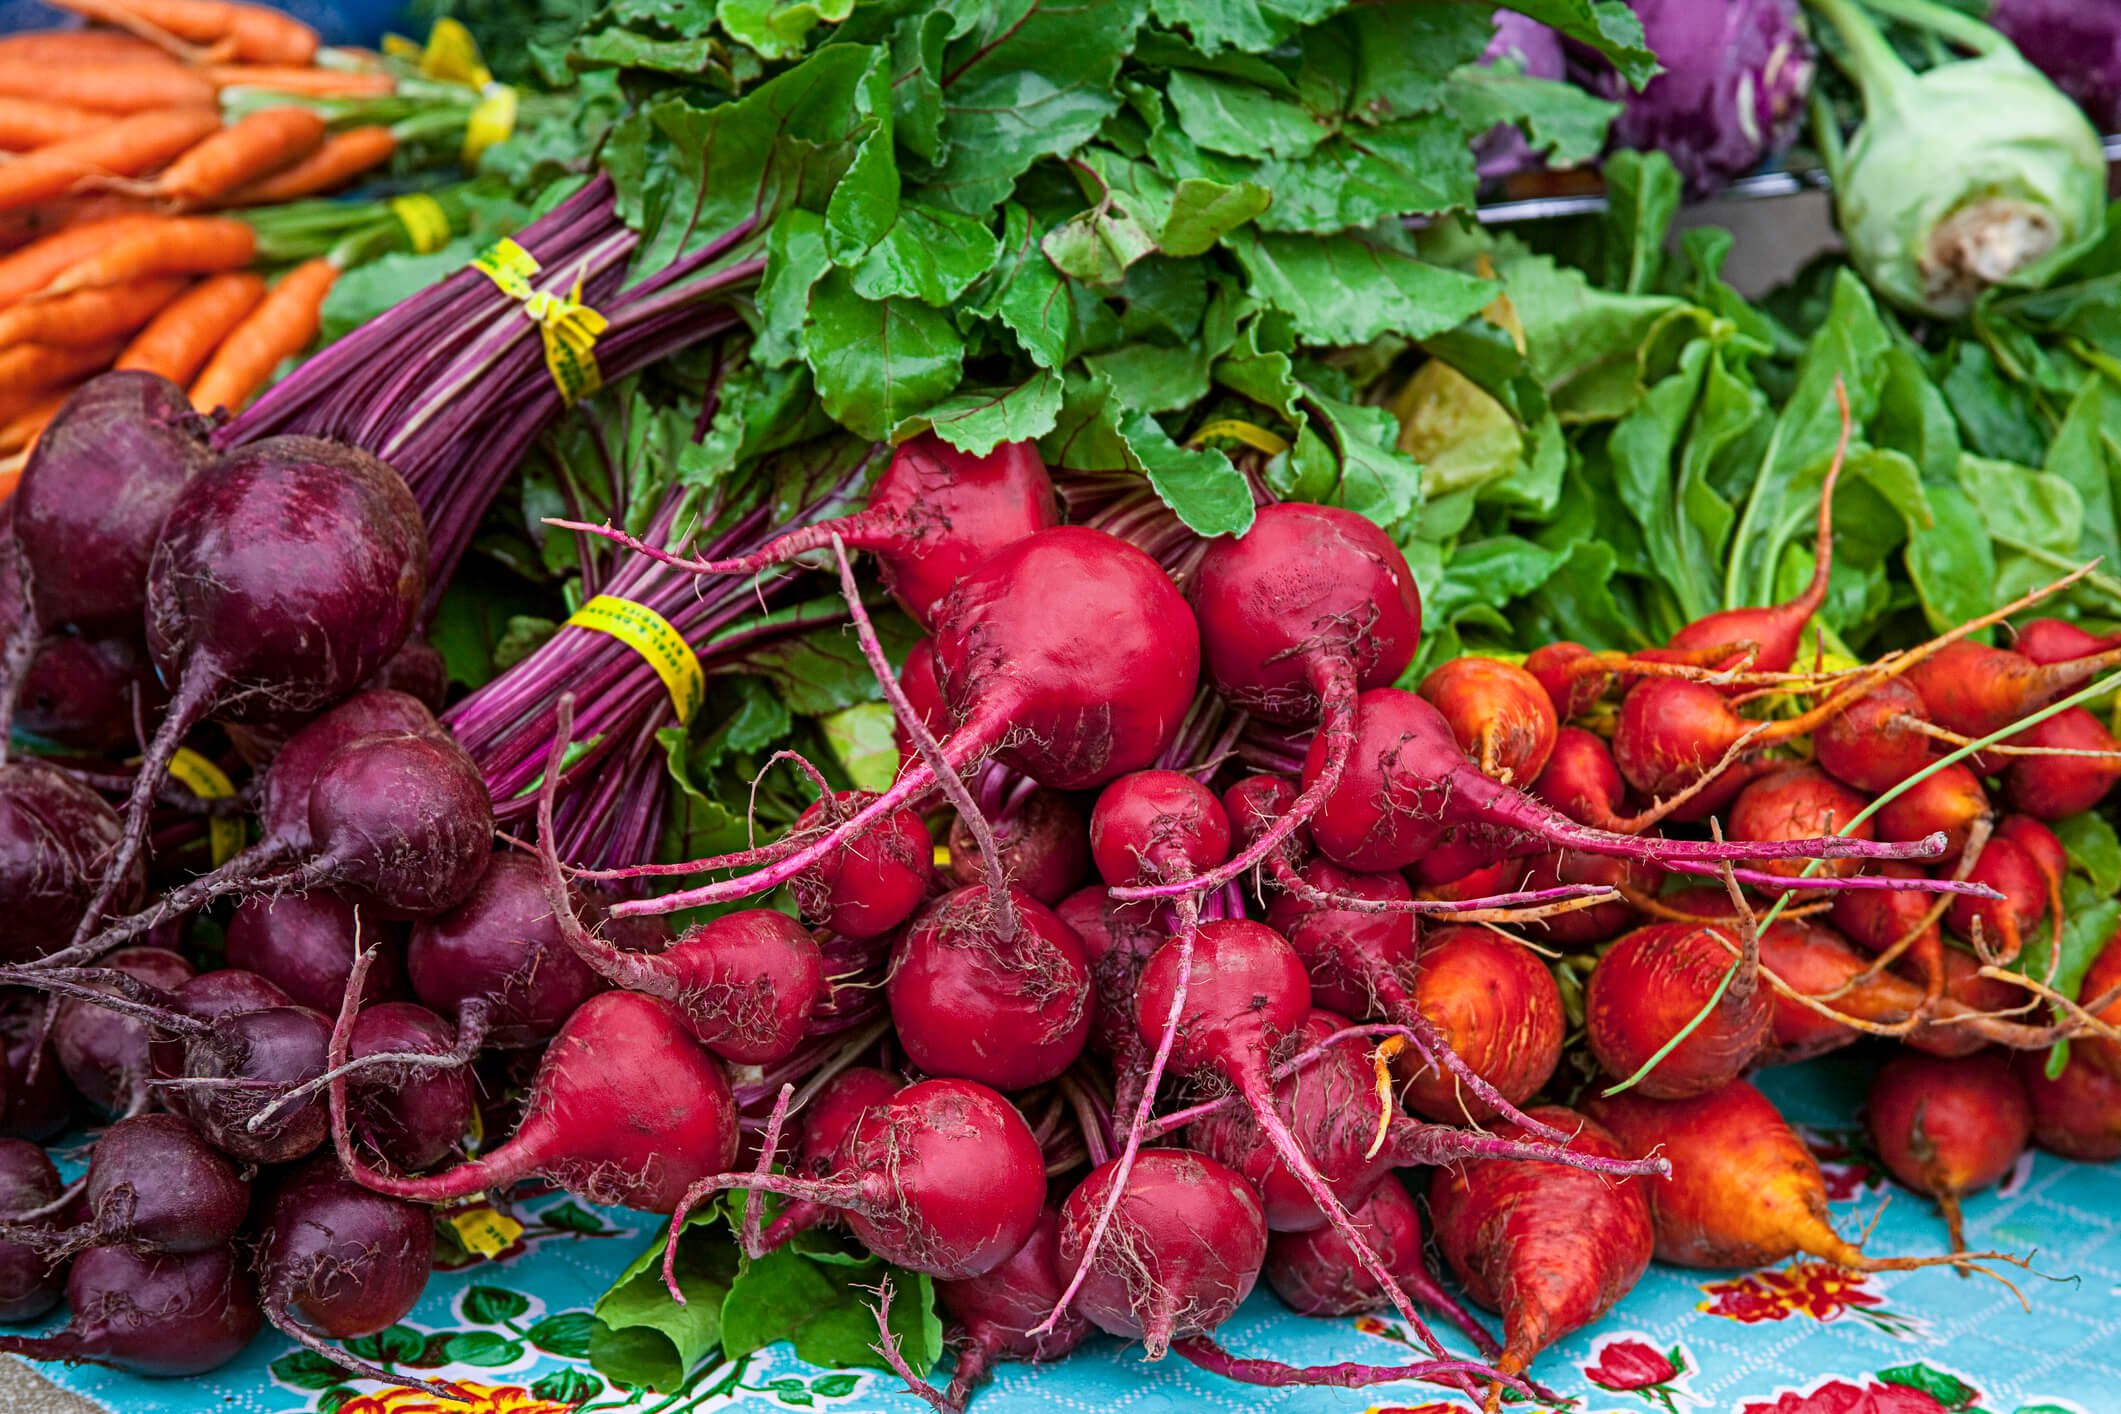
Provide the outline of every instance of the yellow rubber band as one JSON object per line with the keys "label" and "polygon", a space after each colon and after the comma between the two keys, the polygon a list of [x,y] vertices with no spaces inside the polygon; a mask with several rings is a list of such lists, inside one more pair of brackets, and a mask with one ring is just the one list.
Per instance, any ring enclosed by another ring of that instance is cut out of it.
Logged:
{"label": "yellow rubber band", "polygon": [[568,293],[535,290],[531,282],[542,270],[537,258],[513,240],[504,238],[475,259],[472,266],[488,276],[505,295],[523,302],[526,314],[539,326],[547,368],[564,400],[570,404],[595,393],[602,386],[600,369],[593,354],[596,340],[608,326],[608,319],[581,301],[581,281]]}
{"label": "yellow rubber band", "polygon": [[467,166],[475,166],[486,150],[512,135],[518,112],[518,97],[514,87],[490,81],[483,85],[483,96],[468,117],[461,152],[462,159]]}
{"label": "yellow rubber band", "polygon": [[392,198],[388,205],[406,231],[410,246],[415,253],[426,254],[441,248],[451,238],[450,222],[446,211],[434,197],[425,193],[412,193]]}
{"label": "yellow rubber band", "polygon": [[1239,419],[1218,419],[1205,424],[1187,439],[1187,446],[1196,446],[1211,438],[1227,438],[1241,442],[1270,456],[1281,454],[1289,449],[1290,443],[1278,435],[1253,423]]}
{"label": "yellow rubber band", "polygon": [[704,698],[704,674],[694,650],[668,620],[650,608],[618,596],[598,595],[583,605],[565,623],[612,636],[640,654],[664,681],[680,723],[689,725]]}
{"label": "yellow rubber band", "polygon": [[521,1223],[489,1207],[477,1207],[451,1216],[447,1221],[467,1250],[488,1260],[496,1257],[513,1245],[525,1229]]}
{"label": "yellow rubber band", "polygon": [[[179,748],[170,762],[169,773],[202,801],[232,797],[235,792],[232,780],[210,760],[191,748]],[[208,835],[212,864],[219,866],[242,850],[247,838],[244,824],[236,818],[208,817]]]}

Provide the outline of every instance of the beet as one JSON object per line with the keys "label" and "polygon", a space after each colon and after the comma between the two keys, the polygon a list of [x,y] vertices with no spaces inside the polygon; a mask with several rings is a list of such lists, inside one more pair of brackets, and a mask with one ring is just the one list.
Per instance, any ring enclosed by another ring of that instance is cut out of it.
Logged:
{"label": "beet", "polygon": [[[151,1076],[148,1023],[71,996],[60,1002],[52,1028],[52,1048],[66,1077],[89,1105],[111,1117],[141,1113],[149,1104],[148,1082]],[[163,948],[137,947],[120,950],[108,960],[109,967],[163,992],[170,992],[194,975],[190,966],[175,953]]]}
{"label": "beet", "polygon": [[280,1093],[324,1074],[332,1024],[322,1013],[296,1005],[228,1013],[205,1024],[208,1029],[187,1041],[181,1080],[236,1083],[188,1085],[181,1090],[183,1111],[216,1146],[232,1156],[256,1164],[286,1163],[302,1158],[326,1142],[330,1119],[322,1096],[312,1094],[293,1106],[274,1107],[272,1102]]}
{"label": "beet", "polygon": [[[428,1009],[412,1002],[388,1002],[362,1009],[352,1031],[349,1052],[351,1061],[371,1063],[350,1083],[351,1127],[356,1138],[368,1149],[402,1170],[417,1171],[435,1166],[458,1151],[473,1115],[473,1079],[468,1066],[459,1062],[457,1031]],[[374,1064],[377,1056],[405,1057],[424,1055],[447,1058],[443,1065]]]}
{"label": "beet", "polygon": [[[65,1289],[64,1264],[49,1254],[46,1242],[0,1240],[0,1324],[17,1324],[38,1319],[56,1306]],[[11,1226],[24,1214],[54,1205],[62,1195],[61,1179],[41,1147],[24,1139],[0,1139],[0,1223]]]}
{"label": "beet", "polygon": [[[991,756],[1043,785],[1070,791],[1094,787],[1153,762],[1173,738],[1192,704],[1198,673],[1198,643],[1190,610],[1155,561],[1105,533],[1080,527],[1055,527],[1013,542],[982,563],[938,607],[936,651],[955,726],[942,748],[953,773]],[[614,916],[662,913],[761,893],[800,874],[885,816],[924,797],[938,782],[926,760],[840,825],[756,872],[700,887],[614,905]],[[1069,586],[1064,596],[1050,592],[1055,583]]]}
{"label": "beet", "polygon": [[[1599,960],[1586,985],[1584,998],[1586,1041],[1606,1072],[1617,1080],[1633,1076],[1709,1006],[1737,958],[1724,944],[1724,930],[1681,923],[1658,923],[1640,928],[1618,940]],[[1767,990],[1742,971],[1731,978],[1706,1016],[1636,1084],[1640,1093],[1649,1098],[1677,1099],[1721,1088],[1750,1065],[1770,1036],[1774,1010]]]}
{"label": "beet", "polygon": [[[1504,1316],[1505,1349],[1496,1366],[1506,1375],[1522,1372],[1546,1345],[1602,1317],[1639,1281],[1653,1254],[1652,1218],[1641,1184],[1615,1184],[1602,1174],[1550,1163],[1487,1159],[1434,1171],[1429,1192],[1433,1228],[1440,1250],[1474,1302]],[[1619,1146],[1602,1127],[1565,1108],[1547,1105],[1531,1112],[1536,1119],[1576,1135],[1568,1147],[1608,1157],[1623,1157]],[[1498,1125],[1497,1134],[1510,1139],[1524,1133],[1516,1124]]]}
{"label": "beet", "polygon": [[4,1106],[0,1106],[0,1135],[40,1142],[64,1131],[74,1118],[74,1095],[51,1044],[47,1023],[52,1004],[40,994],[28,991],[0,990],[0,1042],[3,1046],[7,1080],[0,1088],[4,1093]]}
{"label": "beet", "polygon": [[152,553],[166,521],[186,486],[215,461],[205,438],[212,424],[194,411],[182,388],[152,372],[129,370],[102,374],[77,389],[43,431],[24,468],[12,504],[15,532],[29,575],[37,620],[46,630],[66,624],[89,630],[139,631]]}
{"label": "beet", "polygon": [[425,1207],[372,1192],[344,1177],[327,1154],[300,1169],[279,1187],[265,1210],[256,1246],[258,1281],[265,1316],[279,1331],[358,1376],[409,1385],[447,1396],[455,1390],[388,1371],[327,1343],[378,1334],[409,1315],[424,1289],[433,1258],[435,1220]]}
{"label": "beet", "polygon": [[[1357,693],[1391,683],[1409,666],[1419,645],[1422,605],[1404,554],[1370,519],[1337,507],[1289,502],[1263,506],[1244,536],[1212,540],[1189,584],[1189,598],[1198,616],[1205,671],[1227,702],[1267,721],[1286,724],[1318,723],[1303,790],[1282,815],[1231,859],[1205,875],[1196,887],[1210,890],[1244,874],[1276,851],[1337,789],[1352,746]],[[1189,886],[1177,881],[1120,890],[1121,899],[1173,896]]]}
{"label": "beet", "polygon": [[[846,840],[841,849],[790,881],[801,916],[813,924],[849,938],[863,939],[885,935],[906,920],[925,898],[934,875],[934,850],[926,827],[913,810],[902,810]],[[797,819],[797,832],[833,824],[842,813],[850,813],[870,797],[860,792],[841,792],[813,804]]]}
{"label": "beet", "polygon": [[1958,1059],[1942,1059],[1905,1051],[1889,1060],[1874,1077],[1866,1105],[1866,1125],[1883,1164],[1897,1181],[1936,1200],[1946,1219],[1953,1253],[1965,1251],[1962,1197],[1994,1185],[2011,1170],[2032,1139],[2034,1114],[2007,1055],[1991,1050]]}
{"label": "beet", "polygon": [[2014,1063],[2030,1104],[2035,1142],[2051,1152],[2082,1162],[2110,1162],[2121,1157],[2121,1082],[2080,1057],[2072,1057],[2057,1077],[2047,1077],[2045,1054],[2036,1052],[2017,1055]]}
{"label": "beet", "polygon": [[953,1322],[957,1364],[946,1399],[961,1407],[998,1361],[1052,1362],[1071,1354],[1091,1332],[1088,1319],[1072,1315],[1051,1332],[1035,1335],[1030,1332],[1053,1308],[1062,1291],[1058,1206],[1048,1201],[1030,1235],[1016,1253],[994,1269],[974,1277],[936,1282],[936,1298]]}
{"label": "beet", "polygon": [[[1410,912],[1370,912],[1315,903],[1284,891],[1271,900],[1265,921],[1283,935],[1302,959],[1310,978],[1314,1004],[1349,1017],[1364,1018],[1386,1013],[1415,989],[1418,969],[1414,917]],[[1357,874],[1321,860],[1306,864],[1299,874],[1306,883],[1326,893],[1382,902],[1410,903],[1413,893],[1397,874]],[[1383,978],[1380,969],[1398,981],[1395,996],[1380,996]]]}
{"label": "beet", "polygon": [[[82,921],[95,894],[98,871],[117,846],[122,826],[115,812],[90,788],[53,766],[36,760],[15,760],[0,766],[0,905],[9,920],[4,943],[0,943],[0,962],[28,962],[63,947]],[[145,886],[144,869],[134,860],[112,901],[129,908]]]}
{"label": "beet", "polygon": [[[568,1017],[538,1063],[528,1108],[513,1137],[454,1167],[422,1178],[394,1178],[355,1157],[348,1132],[347,1084],[343,1076],[330,1085],[331,1121],[341,1163],[366,1188],[392,1196],[432,1203],[467,1197],[538,1176],[589,1200],[659,1212],[671,1210],[699,1178],[727,1170],[738,1150],[735,1106],[722,1065],[694,1041],[669,1003],[631,993],[609,992],[588,999]],[[333,1048],[337,1051],[351,1036],[353,1014],[343,1009]]]}
{"label": "beet", "polygon": [[401,927],[368,912],[357,915],[356,906],[343,896],[320,889],[245,899],[231,914],[226,928],[226,958],[228,967],[245,970],[270,980],[294,1002],[328,1014],[337,1011],[359,945],[380,948],[376,965],[370,970],[362,999],[364,1005],[404,996],[405,986]]}
{"label": "beet", "polygon": [[526,855],[496,853],[469,897],[452,910],[414,924],[404,957],[412,994],[421,1003],[467,1030],[466,1009],[477,1007],[484,1015],[484,1044],[507,1048],[534,1046],[551,1039],[578,1007],[607,984],[568,947],[546,894],[538,861]]}
{"label": "beet", "polygon": [[911,1063],[924,1073],[972,1079],[1002,1090],[1020,1089],[1055,1079],[1082,1054],[1091,1024],[1091,976],[1082,945],[1066,922],[1027,894],[1012,892],[1014,930],[1006,935],[986,885],[955,889],[926,905],[895,942],[885,989],[897,1037]]}
{"label": "beet", "polygon": [[66,1284],[71,1320],[62,1330],[39,1336],[0,1336],[0,1352],[37,1359],[96,1363],[133,1374],[170,1378],[204,1374],[239,1356],[264,1323],[253,1282],[230,1247],[182,1255],[143,1253],[121,1246],[92,1247],[75,1258]]}
{"label": "beet", "polygon": [[183,485],[170,509],[148,568],[145,618],[148,650],[172,697],[126,804],[123,835],[103,878],[84,936],[131,874],[167,764],[191,728],[209,715],[245,726],[286,727],[313,715],[360,686],[400,647],[411,628],[425,589],[426,536],[417,505],[399,475],[371,456],[313,438],[283,437],[256,441],[221,458]]}
{"label": "beet", "polygon": [[[1431,1020],[1447,1046],[1511,1105],[1527,1101],[1547,1083],[1559,1063],[1565,1022],[1560,994],[1547,968],[1529,948],[1511,938],[1475,925],[1436,929],[1423,943],[1412,1001],[1414,1011]],[[1495,1109],[1446,1070],[1421,1067],[1411,1052],[1402,1052],[1398,1060],[1407,1107],[1434,1121],[1455,1123],[1490,1119]]]}
{"label": "beet", "polygon": [[[1112,1212],[1109,1235],[1099,1246],[1077,1295],[1083,1311],[1098,1328],[1126,1339],[1141,1339],[1151,1360],[1160,1359],[1175,1340],[1212,1330],[1233,1315],[1257,1282],[1266,1254],[1267,1233],[1259,1200],[1234,1172],[1204,1155],[1168,1147],[1140,1152]],[[1099,1165],[1069,1195],[1061,1209],[1058,1250],[1061,1268],[1073,1277],[1083,1261],[1097,1215],[1108,1206],[1119,1161]]]}
{"label": "beet", "polygon": [[156,1114],[125,1118],[103,1133],[91,1152],[84,1192],[91,1216],[79,1229],[54,1236],[67,1246],[122,1244],[144,1251],[186,1254],[218,1250],[236,1238],[250,1207],[250,1186],[236,1166],[184,1120],[174,1115]]}
{"label": "beet", "polygon": [[[1036,786],[1018,802],[1007,805],[989,823],[1000,852],[1000,870],[1013,887],[1050,908],[1089,877],[1092,856],[1085,819],[1072,797],[1063,792]],[[954,819],[948,840],[950,878],[961,886],[984,882],[988,876],[986,859],[971,828],[960,818]]]}
{"label": "beet", "polygon": [[1559,726],[1554,705],[1537,679],[1523,668],[1497,659],[1468,656],[1450,659],[1429,671],[1418,692],[1442,713],[1461,749],[1489,776],[1503,784],[1524,786],[1540,777],[1555,747]]}
{"label": "beet", "polygon": [[16,729],[49,743],[76,750],[106,754],[123,754],[134,742],[134,695],[153,679],[144,647],[135,636],[90,637],[62,636],[48,638],[23,675],[14,723]]}

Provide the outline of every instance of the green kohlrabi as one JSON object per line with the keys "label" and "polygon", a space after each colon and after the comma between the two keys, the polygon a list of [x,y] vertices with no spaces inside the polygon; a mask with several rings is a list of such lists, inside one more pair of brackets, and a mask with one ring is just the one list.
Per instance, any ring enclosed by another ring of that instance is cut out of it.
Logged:
{"label": "green kohlrabi", "polygon": [[2080,109],[1995,30],[1930,0],[1870,0],[1871,10],[1932,32],[1975,55],[1916,74],[1901,61],[1857,0],[1807,0],[1841,37],[1839,59],[1862,90],[1865,121],[1843,151],[1831,131],[1822,131],[1843,230],[1854,262],[1875,289],[1899,305],[1934,316],[1957,319],[1989,286],[2037,287],[2101,231],[2106,167],[2099,137]]}

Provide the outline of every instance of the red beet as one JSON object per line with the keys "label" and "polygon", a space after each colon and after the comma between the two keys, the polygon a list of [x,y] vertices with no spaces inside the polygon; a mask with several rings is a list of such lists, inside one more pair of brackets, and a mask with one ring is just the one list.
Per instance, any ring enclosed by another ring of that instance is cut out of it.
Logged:
{"label": "red beet", "polygon": [[[1403,1005],[1415,988],[1418,969],[1414,916],[1409,912],[1367,912],[1315,903],[1284,891],[1272,897],[1266,923],[1284,936],[1303,961],[1311,981],[1313,1004],[1358,1019],[1389,1013],[1388,1004]],[[1321,860],[1305,865],[1299,876],[1316,889],[1353,898],[1404,903],[1412,900],[1412,892],[1397,874],[1356,874]],[[1397,978],[1398,988],[1384,987],[1390,996],[1380,996],[1381,970]]]}
{"label": "red beet", "polygon": [[2046,1073],[2046,1055],[2036,1052],[2015,1056],[2014,1063],[2030,1104],[2035,1142],[2054,1153],[2083,1162],[2110,1162],[2121,1157],[2121,1079],[2114,1078],[2081,1057],[2072,1056],[2059,1075],[2050,1079]]}
{"label": "red beet", "polygon": [[[928,831],[915,811],[901,810],[844,842],[843,847],[790,882],[801,915],[813,924],[849,938],[865,939],[884,935],[905,921],[925,898],[934,875],[934,851]],[[809,806],[797,821],[797,831],[829,825],[843,813],[850,813],[869,797],[859,792],[841,792]]]}
{"label": "red beet", "polygon": [[476,1006],[484,1015],[484,1044],[502,1047],[530,1047],[550,1039],[579,1006],[605,986],[604,981],[568,947],[547,896],[538,862],[526,855],[497,853],[468,899],[450,911],[415,924],[404,957],[412,994],[431,1010],[458,1020],[459,1030],[466,1030],[466,1009]]}
{"label": "red beet", "polygon": [[[1273,723],[1317,723],[1303,790],[1284,815],[1229,861],[1201,878],[1200,889],[1215,889],[1266,859],[1335,793],[1352,748],[1356,694],[1394,682],[1411,662],[1419,643],[1422,609],[1412,573],[1397,545],[1366,517],[1339,508],[1291,502],[1263,506],[1245,536],[1212,541],[1189,585],[1209,679],[1228,703]],[[1170,895],[1186,886],[1168,882],[1119,897]]]}
{"label": "red beet", "polygon": [[226,932],[227,966],[265,977],[296,1003],[327,1013],[337,1011],[357,950],[356,944],[380,948],[362,999],[364,1005],[403,996],[405,988],[401,927],[370,913],[359,915],[352,901],[323,889],[244,899],[230,916]]}
{"label": "red beet", "polygon": [[936,1297],[956,1326],[957,1365],[946,1398],[960,1408],[997,1361],[1051,1362],[1072,1353],[1091,1332],[1090,1322],[1073,1314],[1052,1331],[1035,1335],[1031,1333],[1053,1307],[1062,1289],[1058,1207],[1049,1201],[1026,1242],[1001,1265],[976,1277],[936,1282]]}
{"label": "red beet", "polygon": [[[151,1076],[148,1023],[76,997],[60,1001],[52,1029],[52,1048],[66,1077],[89,1104],[111,1118],[143,1111],[149,1103],[147,1083]],[[175,953],[163,948],[139,947],[120,950],[108,959],[108,966],[162,992],[172,991],[194,974],[190,966]]]}
{"label": "red beet", "polygon": [[915,1068],[932,1075],[957,1076],[1008,1091],[1056,1079],[1082,1053],[1091,1025],[1091,976],[1080,940],[1056,914],[1026,894],[1013,894],[1013,931],[1005,932],[986,886],[974,885],[949,892],[925,906],[895,943],[885,991],[898,1040]]}
{"label": "red beet", "polygon": [[[1174,1340],[1212,1330],[1231,1316],[1256,1284],[1266,1254],[1267,1232],[1258,1200],[1236,1174],[1208,1157],[1180,1149],[1152,1149],[1140,1153],[1115,1204],[1108,1239],[1099,1245],[1078,1294],[1084,1312],[1100,1329],[1126,1339],[1141,1339],[1151,1360],[1160,1359]],[[1096,1216],[1107,1207],[1118,1164],[1114,1160],[1095,1168],[1065,1200],[1060,1217],[1059,1252],[1061,1267],[1073,1276],[1082,1263]]]}
{"label": "red beet", "polygon": [[[988,824],[999,849],[1001,871],[1014,887],[1049,908],[1084,882],[1091,870],[1091,851],[1083,813],[1068,793],[1037,787],[1002,809]],[[949,836],[950,878],[961,886],[982,883],[990,878],[987,862],[975,834],[962,818],[954,818]]]}
{"label": "red beet", "polygon": [[[0,766],[0,905],[9,920],[5,941],[0,943],[0,962],[28,962],[63,947],[79,926],[97,890],[96,877],[118,843],[122,829],[118,817],[96,792],[55,767],[37,760],[16,760]],[[129,908],[144,887],[144,870],[135,863],[111,902]]]}
{"label": "red beet", "polygon": [[[657,1212],[670,1211],[698,1178],[726,1170],[737,1154],[735,1105],[721,1063],[695,1042],[670,1004],[629,992],[607,992],[587,1000],[570,1015],[539,1061],[528,1108],[514,1135],[471,1160],[430,1176],[397,1179],[356,1158],[348,1135],[347,1093],[344,1078],[331,1085],[331,1121],[341,1162],[363,1186],[381,1193],[430,1203],[462,1198],[536,1176],[593,1201]],[[341,1032],[350,1034],[350,1016],[342,1011]]]}
{"label": "red beet", "polygon": [[1814,732],[1813,741],[1817,763],[1838,779],[1860,790],[1879,793],[1892,788],[1926,766],[1936,753],[1936,742],[1914,725],[1929,720],[1920,695],[1909,683],[1894,677],[1883,682]]}

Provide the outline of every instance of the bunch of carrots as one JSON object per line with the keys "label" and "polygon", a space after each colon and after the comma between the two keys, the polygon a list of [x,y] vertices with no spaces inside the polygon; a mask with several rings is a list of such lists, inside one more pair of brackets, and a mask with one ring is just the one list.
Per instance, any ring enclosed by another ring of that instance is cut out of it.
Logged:
{"label": "bunch of carrots", "polygon": [[201,411],[239,408],[263,386],[275,367],[315,339],[320,308],[340,269],[332,257],[305,261],[270,282],[251,270],[259,255],[256,229],[225,211],[266,206],[331,192],[390,161],[398,141],[389,126],[366,124],[333,131],[323,115],[299,101],[253,107],[231,121],[220,108],[225,89],[311,99],[387,97],[397,85],[391,72],[340,51],[324,51],[310,27],[269,7],[221,0],[53,0],[99,27],[26,33],[0,38],[0,324],[0,498],[4,498],[37,436],[75,386],[108,367],[151,369],[188,388]]}

